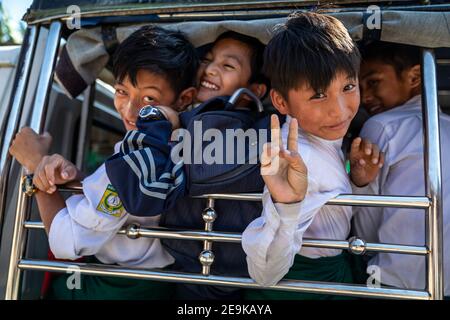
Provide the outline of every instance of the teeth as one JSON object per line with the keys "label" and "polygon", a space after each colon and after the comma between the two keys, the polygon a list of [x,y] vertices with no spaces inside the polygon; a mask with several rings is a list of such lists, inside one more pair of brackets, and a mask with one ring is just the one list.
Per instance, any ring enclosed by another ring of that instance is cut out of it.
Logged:
{"label": "teeth", "polygon": [[205,87],[209,89],[215,90],[219,90],[219,87],[216,85],[210,82],[206,81],[202,81],[201,84],[201,86]]}

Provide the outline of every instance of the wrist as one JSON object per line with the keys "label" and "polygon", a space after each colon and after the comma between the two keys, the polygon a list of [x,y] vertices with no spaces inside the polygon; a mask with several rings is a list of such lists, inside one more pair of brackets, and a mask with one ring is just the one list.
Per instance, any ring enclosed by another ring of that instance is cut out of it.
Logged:
{"label": "wrist", "polygon": [[43,157],[42,155],[38,155],[40,156],[35,156],[35,157],[26,161],[23,166],[27,169],[29,173],[34,173],[34,172],[41,161]]}

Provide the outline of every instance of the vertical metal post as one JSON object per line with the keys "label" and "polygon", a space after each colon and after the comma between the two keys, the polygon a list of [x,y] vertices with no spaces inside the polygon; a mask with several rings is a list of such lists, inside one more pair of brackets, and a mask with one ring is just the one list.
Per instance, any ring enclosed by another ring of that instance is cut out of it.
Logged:
{"label": "vertical metal post", "polygon": [[89,134],[88,130],[90,129],[91,117],[91,109],[92,103],[94,99],[95,93],[95,82],[87,88],[84,93],[84,97],[81,110],[79,131],[78,142],[77,154],[76,161],[76,165],[79,169],[83,169],[83,165],[88,144],[88,140]]}
{"label": "vertical metal post", "polygon": [[[212,241],[204,240],[204,244],[203,249],[199,256],[200,263],[202,264],[202,274],[206,276],[210,274],[210,267],[214,261],[214,255],[212,251]],[[217,217],[216,213],[214,209],[214,198],[208,198],[207,203],[207,208],[202,212],[202,217],[205,223],[205,231],[210,232],[213,228],[213,223]]]}
{"label": "vertical metal post", "polygon": [[[48,100],[53,78],[53,72],[55,65],[59,46],[61,31],[61,23],[57,21],[51,23],[45,51],[44,59],[39,76],[39,82],[36,95],[30,127],[39,133],[42,131],[45,121]],[[26,235],[23,223],[29,210],[31,198],[25,197],[21,190],[22,187],[20,183],[19,188],[19,193],[16,211],[10,260],[5,298],[8,300],[16,300],[19,295],[21,272],[17,265],[23,255],[26,242]],[[22,168],[22,176],[26,173]]]}
{"label": "vertical metal post", "polygon": [[431,199],[431,205],[426,213],[426,245],[430,251],[427,257],[427,287],[432,299],[443,300],[443,285],[444,281],[443,264],[443,218],[442,201],[441,168],[440,136],[439,127],[439,110],[437,96],[436,67],[434,54],[431,49],[422,49],[422,83],[423,91],[422,96],[425,152],[424,155],[425,173],[426,195]]}
{"label": "vertical metal post", "polygon": [[3,137],[1,145],[0,162],[0,236],[3,229],[4,212],[6,204],[6,188],[8,180],[8,175],[12,159],[9,155],[9,147],[12,141],[14,135],[17,131],[19,121],[22,111],[25,98],[35,50],[39,31],[38,26],[33,26],[27,29],[21,49],[19,65],[16,71],[16,86],[13,90],[14,97],[11,99],[7,109],[8,114],[5,118],[5,126],[1,132],[0,136]]}

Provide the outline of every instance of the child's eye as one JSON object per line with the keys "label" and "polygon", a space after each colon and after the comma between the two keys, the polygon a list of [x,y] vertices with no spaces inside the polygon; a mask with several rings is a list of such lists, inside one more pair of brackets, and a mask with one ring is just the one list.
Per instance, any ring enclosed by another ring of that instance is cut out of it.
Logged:
{"label": "child's eye", "polygon": [[122,95],[123,96],[127,95],[126,91],[125,91],[121,89],[116,89],[115,93],[118,95]]}
{"label": "child's eye", "polygon": [[229,70],[234,70],[237,69],[233,66],[229,64],[224,64],[224,67]]}
{"label": "child's eye", "polygon": [[323,93],[319,93],[321,92],[314,94],[310,99],[310,100],[314,100],[321,99],[325,98],[327,96]]}
{"label": "child's eye", "polygon": [[212,61],[211,60],[207,58],[203,58],[202,60],[201,58],[201,63],[204,64],[208,64]]}
{"label": "child's eye", "polygon": [[357,86],[353,84],[349,84],[345,86],[344,91],[350,91],[352,90]]}
{"label": "child's eye", "polygon": [[378,80],[370,79],[372,80],[368,80],[367,83],[368,86],[371,87],[378,85],[379,81]]}
{"label": "child's eye", "polygon": [[145,96],[143,99],[144,102],[149,103],[154,103],[156,100],[153,98],[149,96]]}

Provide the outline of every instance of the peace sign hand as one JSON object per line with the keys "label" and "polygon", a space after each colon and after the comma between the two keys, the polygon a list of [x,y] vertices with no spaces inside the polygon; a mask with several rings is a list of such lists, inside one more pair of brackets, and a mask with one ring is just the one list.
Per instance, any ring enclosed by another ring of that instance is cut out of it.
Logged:
{"label": "peace sign hand", "polygon": [[287,146],[287,151],[283,146],[280,129],[280,123],[277,115],[271,115],[271,142],[264,144],[261,159],[261,174],[274,202],[289,203],[299,202],[304,199],[307,189],[308,184],[307,177],[307,169],[298,151],[298,125],[297,120],[293,118],[290,123]]}

